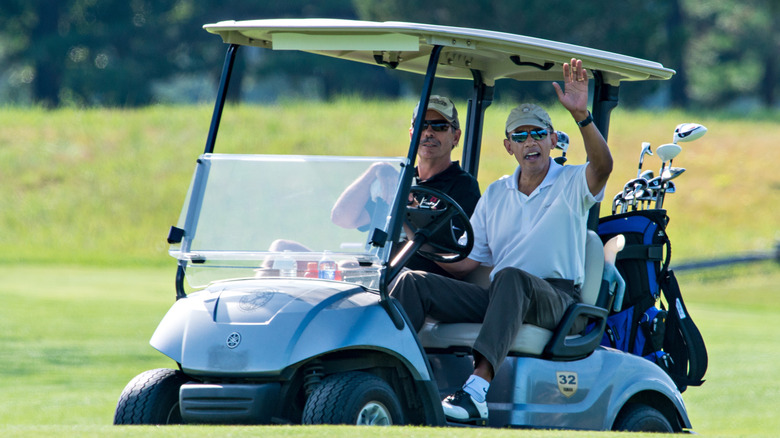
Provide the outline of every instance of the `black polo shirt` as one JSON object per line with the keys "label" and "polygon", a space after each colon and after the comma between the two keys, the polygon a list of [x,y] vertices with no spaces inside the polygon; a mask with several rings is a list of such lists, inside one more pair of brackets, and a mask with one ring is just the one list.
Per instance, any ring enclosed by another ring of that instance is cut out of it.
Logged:
{"label": "black polo shirt", "polygon": [[[464,211],[470,218],[481,195],[477,180],[470,174],[466,172],[459,166],[459,162],[455,161],[445,170],[422,182],[416,174],[414,185],[436,189],[450,196]],[[376,201],[369,200],[365,208],[373,218],[371,223],[358,227],[362,231],[367,231],[373,227],[381,225],[372,221],[383,221],[391,208],[385,201],[380,199]],[[449,277],[453,277],[434,262],[415,253],[405,267],[414,270],[421,270]],[[430,238],[434,241],[439,237],[451,231],[447,229],[441,229]],[[454,225],[457,226],[457,218]],[[447,237],[440,237],[441,240]]]}
{"label": "black polo shirt", "polygon": [[[480,197],[480,190],[477,180],[470,174],[461,168],[458,161],[454,161],[448,168],[432,177],[427,180],[421,181],[415,175],[415,181],[416,185],[435,189],[441,191],[451,197],[464,211],[470,218]],[[416,253],[410,260],[406,267],[415,270],[422,270],[450,277],[452,276],[434,262]],[[436,239],[436,233],[432,238]]]}

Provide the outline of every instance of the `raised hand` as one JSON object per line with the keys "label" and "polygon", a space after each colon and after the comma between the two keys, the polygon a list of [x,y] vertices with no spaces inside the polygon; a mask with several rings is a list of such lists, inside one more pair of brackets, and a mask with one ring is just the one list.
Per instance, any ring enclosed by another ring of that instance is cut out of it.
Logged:
{"label": "raised hand", "polygon": [[588,94],[588,83],[589,81],[587,71],[582,66],[582,61],[578,59],[572,58],[570,63],[564,63],[563,68],[564,89],[556,82],[553,83],[556,93],[561,104],[573,114],[587,112]]}

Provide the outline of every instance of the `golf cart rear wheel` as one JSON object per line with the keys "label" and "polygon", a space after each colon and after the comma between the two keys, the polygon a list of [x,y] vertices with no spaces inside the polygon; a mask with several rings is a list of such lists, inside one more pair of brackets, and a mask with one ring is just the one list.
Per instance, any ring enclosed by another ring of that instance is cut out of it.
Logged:
{"label": "golf cart rear wheel", "polygon": [[625,406],[617,418],[614,425],[613,430],[617,431],[646,432],[673,433],[674,430],[668,419],[659,411],[652,407],[638,403]]}
{"label": "golf cart rear wheel", "polygon": [[119,425],[147,425],[170,424],[182,424],[182,420],[179,406],[179,390],[181,386],[189,381],[185,374],[178,370],[168,369],[153,369],[140,374],[130,381],[124,389],[119,399],[115,413],[114,424]]}
{"label": "golf cart rear wheel", "polygon": [[306,424],[344,424],[382,426],[403,424],[403,416],[399,400],[390,386],[381,378],[365,372],[348,372],[331,375],[322,380],[321,384],[314,389],[308,398],[304,408],[302,422]]}

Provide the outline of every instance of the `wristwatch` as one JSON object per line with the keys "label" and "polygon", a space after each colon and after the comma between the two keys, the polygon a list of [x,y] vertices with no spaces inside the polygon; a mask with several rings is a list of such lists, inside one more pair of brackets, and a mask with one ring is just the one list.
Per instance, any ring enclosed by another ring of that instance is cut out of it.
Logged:
{"label": "wristwatch", "polygon": [[593,122],[593,118],[591,113],[588,110],[588,115],[585,119],[581,121],[577,121],[576,124],[581,128],[582,128],[588,125]]}

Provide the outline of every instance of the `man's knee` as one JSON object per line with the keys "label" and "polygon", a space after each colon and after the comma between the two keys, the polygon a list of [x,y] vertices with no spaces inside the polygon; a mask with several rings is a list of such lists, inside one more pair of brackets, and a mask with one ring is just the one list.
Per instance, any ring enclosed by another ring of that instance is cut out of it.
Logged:
{"label": "man's knee", "polygon": [[394,283],[390,291],[390,296],[397,300],[408,316],[412,326],[415,331],[419,331],[423,326],[426,315],[426,307],[427,295],[424,289],[420,289],[420,282],[424,277],[424,273],[408,270],[400,273],[394,280]]}
{"label": "man's knee", "polygon": [[405,270],[398,274],[391,284],[390,295],[397,298],[399,295],[418,290],[414,285],[414,284],[419,281],[422,276],[419,271]]}
{"label": "man's knee", "polygon": [[525,271],[517,268],[511,267],[505,267],[500,270],[494,275],[494,281],[502,279],[508,277],[516,277],[523,276],[523,274],[528,275]]}
{"label": "man's knee", "polygon": [[512,267],[505,267],[496,273],[493,278],[493,282],[497,287],[493,287],[496,289],[516,291],[520,291],[526,293],[530,292],[533,284],[533,280],[534,276],[520,269]]}

